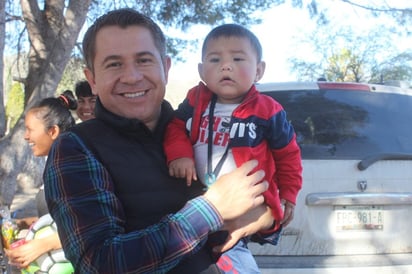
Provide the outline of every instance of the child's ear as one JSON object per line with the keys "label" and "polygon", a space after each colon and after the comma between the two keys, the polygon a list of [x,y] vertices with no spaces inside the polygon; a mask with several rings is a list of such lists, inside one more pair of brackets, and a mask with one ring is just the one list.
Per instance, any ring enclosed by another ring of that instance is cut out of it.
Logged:
{"label": "child's ear", "polygon": [[262,61],[258,63],[257,66],[255,81],[256,82],[257,82],[263,77],[265,70],[266,65],[264,61]]}
{"label": "child's ear", "polygon": [[198,72],[200,77],[202,81],[204,81],[203,72],[203,65],[202,63],[198,63]]}

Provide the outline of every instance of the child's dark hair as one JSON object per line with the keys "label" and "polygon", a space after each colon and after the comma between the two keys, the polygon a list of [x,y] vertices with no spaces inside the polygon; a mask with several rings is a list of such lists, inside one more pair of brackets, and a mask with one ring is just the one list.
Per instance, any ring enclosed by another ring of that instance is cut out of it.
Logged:
{"label": "child's dark hair", "polygon": [[75,93],[77,98],[82,97],[90,97],[94,96],[92,92],[91,88],[88,82],[88,81],[83,80],[85,81],[80,81],[76,83],[75,88]]}
{"label": "child's dark hair", "polygon": [[258,38],[249,30],[241,25],[235,24],[223,24],[213,29],[208,34],[205,39],[203,43],[202,50],[202,60],[206,53],[207,45],[210,40],[217,39],[221,37],[228,37],[226,38],[232,37],[245,38],[249,40],[257,55],[257,61],[261,63],[262,57],[262,47],[260,43]]}
{"label": "child's dark hair", "polygon": [[60,132],[63,132],[75,125],[75,120],[71,114],[70,110],[75,110],[77,107],[77,102],[74,96],[72,91],[67,90],[57,97],[49,97],[44,99],[37,105],[30,110],[34,112],[36,116],[43,121],[46,129],[47,130],[51,128],[56,125],[60,127]]}

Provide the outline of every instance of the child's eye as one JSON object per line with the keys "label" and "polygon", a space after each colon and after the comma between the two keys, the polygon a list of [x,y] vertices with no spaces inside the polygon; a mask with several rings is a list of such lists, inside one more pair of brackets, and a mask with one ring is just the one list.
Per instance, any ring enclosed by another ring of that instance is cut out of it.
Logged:
{"label": "child's eye", "polygon": [[215,63],[219,62],[219,58],[211,58],[210,57],[209,62],[214,63]]}

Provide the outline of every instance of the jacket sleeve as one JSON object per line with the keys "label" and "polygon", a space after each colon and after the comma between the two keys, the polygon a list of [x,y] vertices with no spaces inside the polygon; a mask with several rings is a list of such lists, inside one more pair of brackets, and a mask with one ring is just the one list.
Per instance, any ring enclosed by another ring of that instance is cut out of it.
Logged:
{"label": "jacket sleeve", "polygon": [[284,199],[292,203],[296,204],[297,195],[302,186],[302,168],[300,148],[296,140],[296,134],[292,125],[287,118],[287,113],[280,104],[275,101],[270,110],[273,111],[269,118],[269,123],[268,140],[275,166],[275,180],[279,193],[279,198]]}
{"label": "jacket sleeve", "polygon": [[71,261],[77,273],[165,273],[176,265],[184,258],[198,251],[204,243],[208,233],[216,231],[222,226],[223,221],[214,207],[201,196],[189,201],[183,208],[174,214],[166,215],[158,223],[140,230],[125,232],[125,216],[122,205],[115,193],[114,184],[108,171],[93,155],[74,133],[63,134],[55,141],[49,154],[44,174],[46,200],[51,214],[57,225],[59,234],[66,257]]}
{"label": "jacket sleeve", "polygon": [[176,159],[185,157],[194,159],[193,147],[189,136],[189,132],[186,128],[187,121],[191,122],[191,116],[193,112],[193,107],[189,104],[189,100],[185,99],[179,106],[175,112],[175,116],[167,126],[163,145],[167,160],[167,164]]}
{"label": "jacket sleeve", "polygon": [[278,186],[280,199],[284,199],[295,204],[298,193],[302,186],[302,167],[300,149],[296,141],[296,136],[294,133],[293,136],[289,143],[285,147],[281,148],[272,150],[272,153],[275,160],[276,168],[276,179]]}

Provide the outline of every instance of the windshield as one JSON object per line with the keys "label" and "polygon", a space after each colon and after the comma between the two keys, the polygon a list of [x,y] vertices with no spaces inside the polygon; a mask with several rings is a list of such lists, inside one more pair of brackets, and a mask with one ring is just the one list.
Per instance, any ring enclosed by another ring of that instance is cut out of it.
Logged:
{"label": "windshield", "polygon": [[335,90],[322,90],[300,91],[286,91],[264,92],[279,101],[286,111],[289,119],[294,126],[297,136],[297,140],[301,148],[303,159],[362,159],[371,155],[393,153],[412,154],[412,128],[411,124],[412,116],[412,96],[390,93],[359,91]]}

